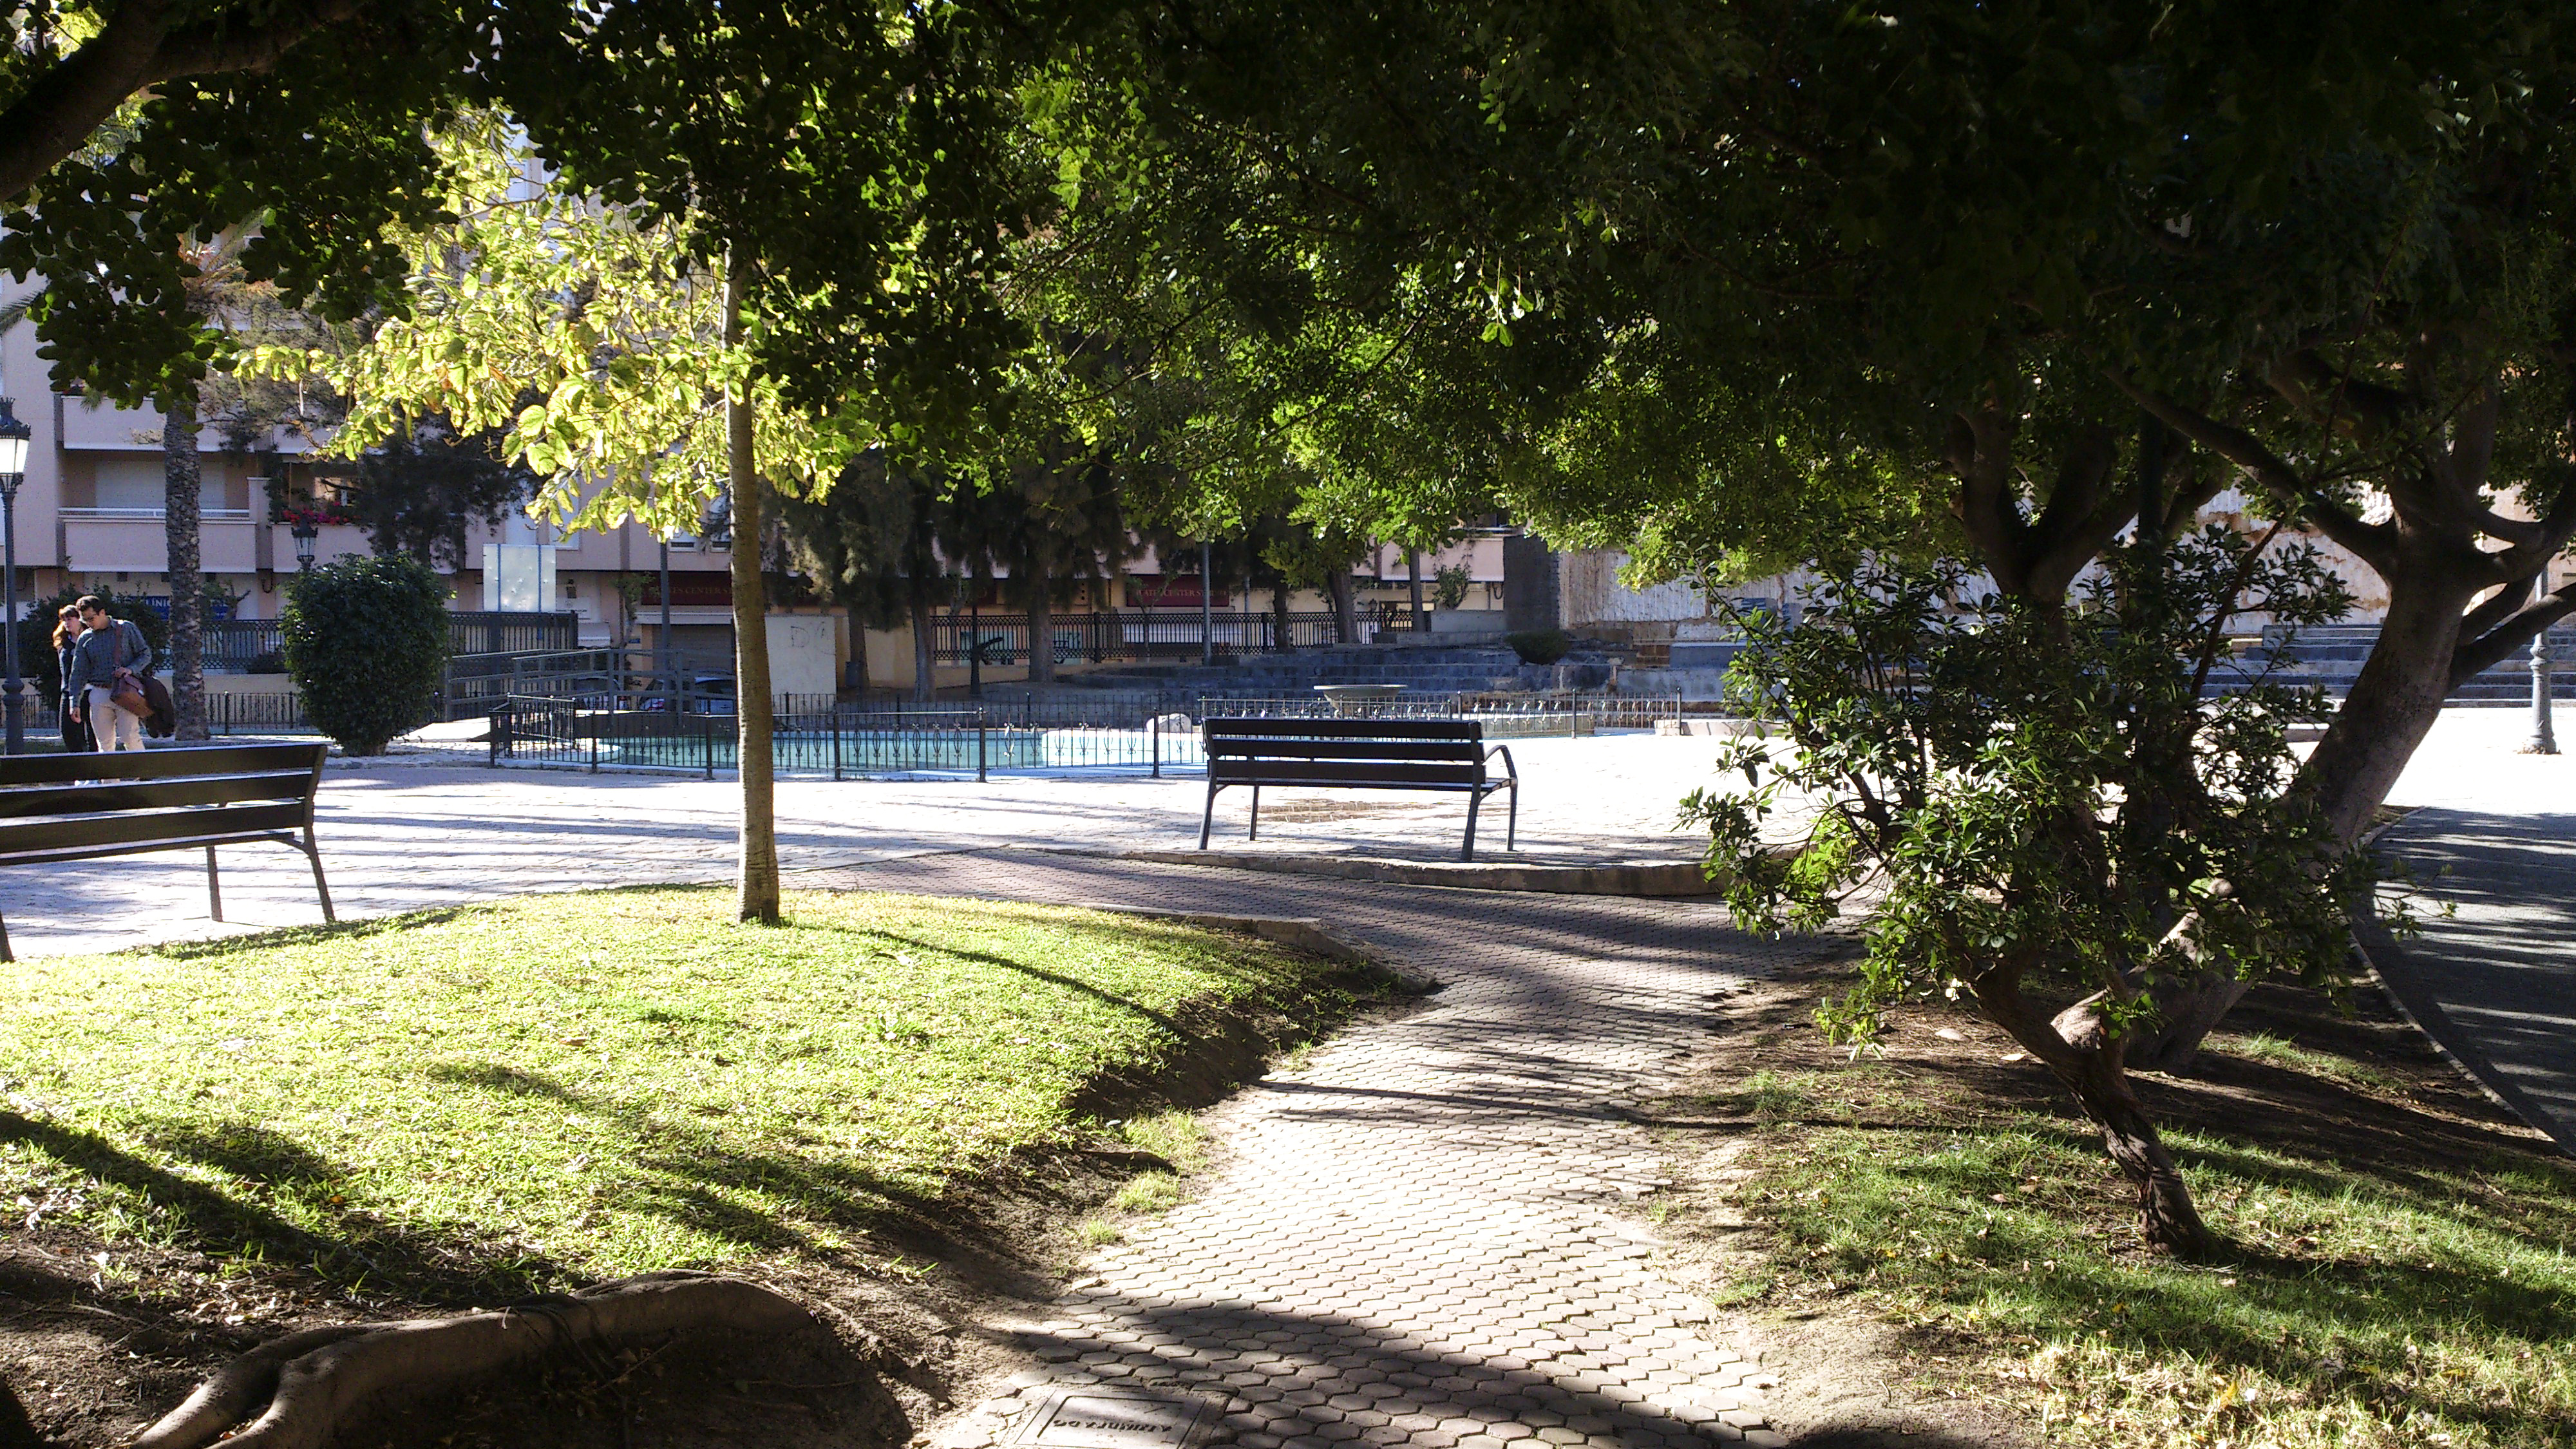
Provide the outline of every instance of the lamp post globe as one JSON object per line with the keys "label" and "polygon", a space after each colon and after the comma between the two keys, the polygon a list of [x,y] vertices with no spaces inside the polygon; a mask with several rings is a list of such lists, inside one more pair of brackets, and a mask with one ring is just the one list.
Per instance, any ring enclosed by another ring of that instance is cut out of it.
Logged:
{"label": "lamp post globe", "polygon": [[5,643],[0,643],[0,655],[4,655],[5,679],[0,679],[0,717],[5,717],[5,751],[12,756],[24,752],[24,704],[19,652],[19,631],[14,516],[15,499],[23,481],[33,431],[14,414],[14,400],[0,396],[0,556],[0,573],[6,576],[0,584],[0,602],[5,602]]}
{"label": "lamp post globe", "polygon": [[300,571],[310,571],[316,554],[316,542],[318,538],[318,526],[308,519],[300,519],[292,524],[290,531],[293,539]]}

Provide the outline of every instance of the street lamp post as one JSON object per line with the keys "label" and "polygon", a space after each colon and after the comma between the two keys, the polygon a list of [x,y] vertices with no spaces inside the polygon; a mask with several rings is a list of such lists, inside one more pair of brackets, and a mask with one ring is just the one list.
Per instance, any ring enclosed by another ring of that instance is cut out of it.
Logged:
{"label": "street lamp post", "polygon": [[[2543,755],[2559,754],[2554,735],[2552,665],[2547,628],[2542,628],[2533,637],[2529,659],[2532,687],[2532,731],[2524,752]],[[2549,593],[2548,569],[2544,566],[2535,580],[2535,599],[2544,601]]]}
{"label": "street lamp post", "polygon": [[318,525],[309,518],[298,518],[290,527],[300,572],[311,570],[316,553],[316,542],[318,538]]}
{"label": "street lamp post", "polygon": [[659,618],[654,655],[656,663],[657,687],[663,691],[667,708],[676,715],[681,709],[678,663],[672,640],[672,585],[670,565],[670,540],[667,531],[659,538]]}
{"label": "street lamp post", "polygon": [[32,432],[29,426],[15,416],[13,400],[0,396],[0,539],[1,567],[5,567],[5,611],[5,680],[0,680],[6,698],[0,701],[0,714],[5,716],[5,753],[19,755],[24,751],[23,684],[20,671],[18,607],[14,517],[15,498],[23,481]]}

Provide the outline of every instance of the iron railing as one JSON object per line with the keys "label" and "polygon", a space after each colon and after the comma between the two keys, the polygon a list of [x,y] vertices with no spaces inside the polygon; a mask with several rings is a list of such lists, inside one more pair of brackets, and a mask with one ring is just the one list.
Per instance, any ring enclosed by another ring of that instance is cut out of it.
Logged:
{"label": "iron railing", "polygon": [[[851,777],[905,775],[988,778],[995,773],[1189,772],[1205,768],[1195,726],[1183,717],[1149,720],[1139,728],[1030,726],[985,709],[834,710],[780,713],[772,728],[773,768],[782,775]],[[726,716],[615,707],[614,697],[513,696],[494,715],[488,747],[491,764],[696,773],[707,779],[738,766],[737,722]]]}
{"label": "iron railing", "polygon": [[1680,697],[1580,696],[1499,693],[1430,694],[1331,697],[1320,696],[1202,699],[1198,714],[1238,713],[1277,717],[1426,718],[1461,719],[1480,722],[1489,737],[1581,736],[1605,729],[1651,729],[1663,721],[1726,712],[1721,702],[1686,700]]}
{"label": "iron railing", "polygon": [[[1284,627],[1277,615],[1268,612],[1214,611],[1205,620],[1194,610],[1117,610],[1055,616],[1049,625],[1054,661],[1060,664],[1189,659],[1208,651],[1225,658],[1372,642],[1379,628],[1376,620],[1360,617],[1350,639],[1343,639],[1331,612],[1299,612],[1288,615]],[[983,666],[1012,668],[1028,661],[1030,634],[1025,616],[1002,613],[949,613],[931,621],[935,662],[960,667],[973,661],[979,649]]]}
{"label": "iron railing", "polygon": [[[451,653],[458,656],[518,654],[575,649],[578,642],[578,616],[572,613],[480,611],[456,611],[449,615]],[[205,667],[211,672],[244,673],[265,656],[281,656],[283,646],[279,620],[232,619],[204,622],[202,632]]]}
{"label": "iron railing", "polygon": [[[203,696],[210,733],[221,736],[316,733],[304,711],[299,693],[239,693],[209,692]],[[23,727],[30,740],[40,747],[49,741],[59,741],[61,724],[57,702],[32,692],[27,702]]]}

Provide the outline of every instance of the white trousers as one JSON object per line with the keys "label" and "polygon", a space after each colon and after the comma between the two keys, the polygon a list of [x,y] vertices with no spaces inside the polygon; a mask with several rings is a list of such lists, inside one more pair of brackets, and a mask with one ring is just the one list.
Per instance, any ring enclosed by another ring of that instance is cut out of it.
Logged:
{"label": "white trousers", "polygon": [[86,714],[99,750],[106,753],[121,749],[139,752],[145,749],[140,718],[114,704],[107,688],[93,684],[87,688]]}

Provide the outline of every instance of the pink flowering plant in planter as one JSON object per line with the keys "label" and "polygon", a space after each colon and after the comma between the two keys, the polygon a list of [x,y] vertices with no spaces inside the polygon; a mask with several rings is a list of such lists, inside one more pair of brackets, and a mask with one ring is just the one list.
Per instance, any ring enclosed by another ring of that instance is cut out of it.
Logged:
{"label": "pink flowering plant in planter", "polygon": [[316,505],[308,508],[289,508],[280,510],[276,521],[294,527],[354,526],[358,521],[354,515],[330,505]]}

